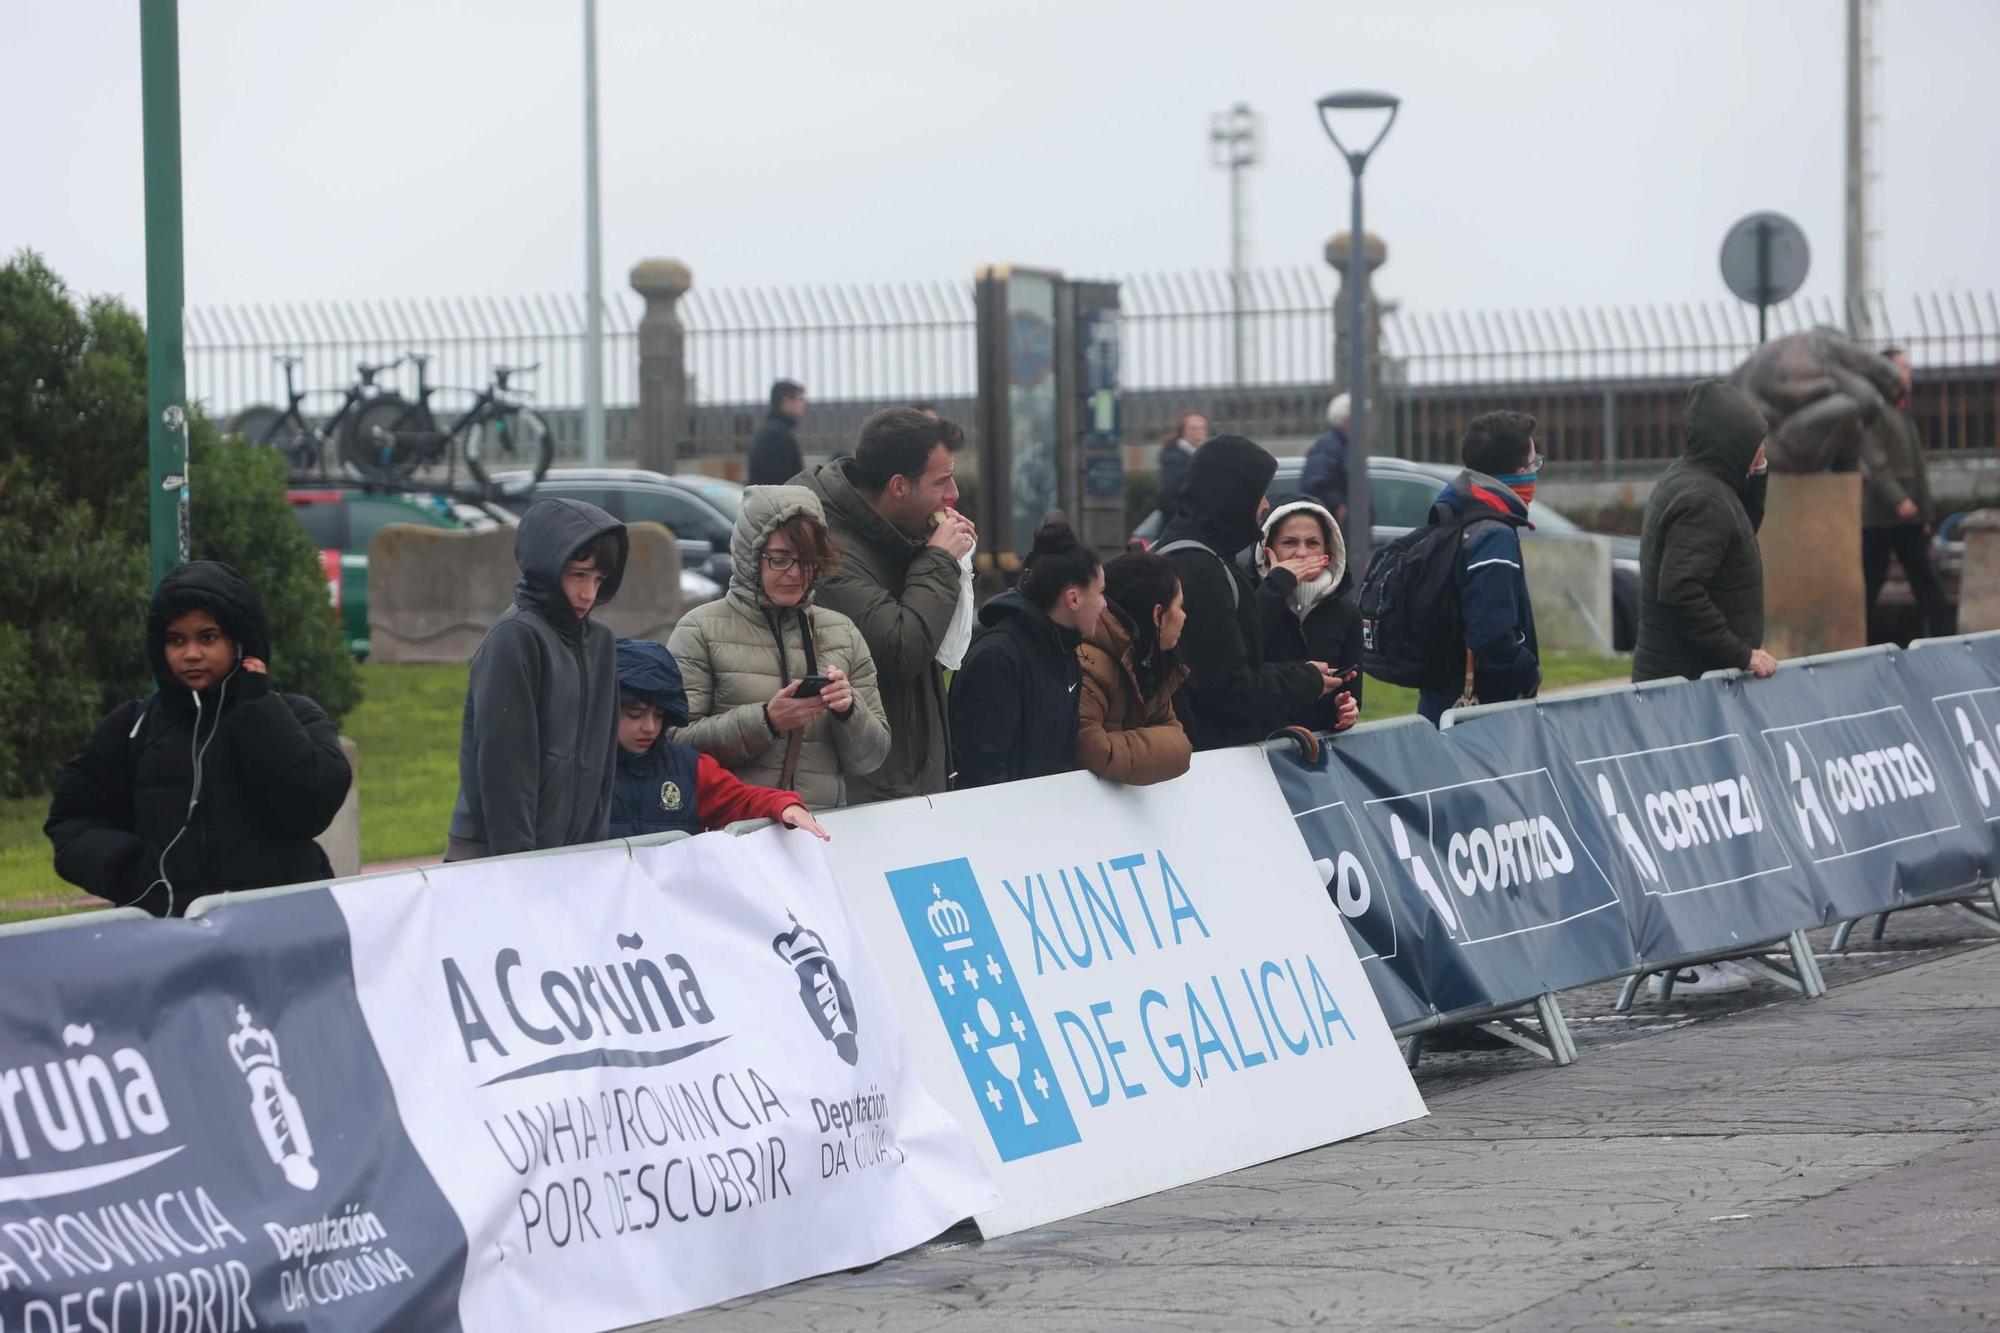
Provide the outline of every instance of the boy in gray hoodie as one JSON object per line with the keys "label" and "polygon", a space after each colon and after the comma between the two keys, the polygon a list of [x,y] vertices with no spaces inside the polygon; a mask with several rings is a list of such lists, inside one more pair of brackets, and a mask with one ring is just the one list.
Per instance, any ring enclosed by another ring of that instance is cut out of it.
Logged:
{"label": "boy in gray hoodie", "polygon": [[496,618],[473,656],[461,730],[460,787],[450,824],[447,862],[603,840],[608,834],[619,696],[614,663],[614,633],[589,614],[617,594],[629,546],[625,526],[594,505],[570,499],[543,499],[530,508],[518,526],[514,555],[521,572],[512,606]]}

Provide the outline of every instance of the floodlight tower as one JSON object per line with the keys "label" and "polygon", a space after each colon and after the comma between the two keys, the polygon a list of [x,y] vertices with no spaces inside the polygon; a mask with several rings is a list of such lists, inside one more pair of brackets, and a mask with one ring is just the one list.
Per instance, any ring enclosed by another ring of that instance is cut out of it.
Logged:
{"label": "floodlight tower", "polygon": [[1230,183],[1230,271],[1232,326],[1232,371],[1234,384],[1242,385],[1248,372],[1248,352],[1244,319],[1247,284],[1247,202],[1243,177],[1245,170],[1260,163],[1262,131],[1261,117],[1247,104],[1239,102],[1211,117],[1210,145],[1212,166],[1228,170]]}

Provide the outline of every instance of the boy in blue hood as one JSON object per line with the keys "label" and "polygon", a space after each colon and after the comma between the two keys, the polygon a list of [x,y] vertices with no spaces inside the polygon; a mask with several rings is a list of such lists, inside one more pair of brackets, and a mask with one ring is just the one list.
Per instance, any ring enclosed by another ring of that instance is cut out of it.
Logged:
{"label": "boy in blue hood", "polygon": [[616,767],[610,821],[610,837],[631,837],[674,830],[695,834],[747,819],[770,818],[788,827],[804,829],[825,841],[829,838],[797,793],[745,784],[710,756],[664,734],[667,729],[688,726],[689,713],[681,670],[670,652],[657,642],[622,638],[616,642],[616,668],[619,696]]}

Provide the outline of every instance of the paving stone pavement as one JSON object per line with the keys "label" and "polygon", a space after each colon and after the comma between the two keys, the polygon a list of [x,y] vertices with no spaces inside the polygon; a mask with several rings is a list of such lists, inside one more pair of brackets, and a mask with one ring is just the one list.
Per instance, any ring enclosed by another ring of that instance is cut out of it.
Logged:
{"label": "paving stone pavement", "polygon": [[1642,1329],[1955,1330],[2000,1326],[2000,949],[1940,911],[1898,916],[1883,943],[1821,958],[1832,993],[1809,1003],[1775,986],[1659,1007],[1643,998],[1629,1017],[1613,1014],[1614,984],[1563,995],[1582,1053],[1564,1070],[1473,1038],[1427,1056],[1418,1076],[1432,1113],[1427,1119],[986,1243],[964,1226],[937,1242],[861,1271],[817,1278],[670,1322],[705,1329],[1387,1329],[1496,1330]]}

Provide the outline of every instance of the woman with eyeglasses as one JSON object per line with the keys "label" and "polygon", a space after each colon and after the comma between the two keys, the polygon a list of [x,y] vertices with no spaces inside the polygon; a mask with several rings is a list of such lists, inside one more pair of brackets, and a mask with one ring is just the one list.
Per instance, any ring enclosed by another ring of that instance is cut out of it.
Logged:
{"label": "woman with eyeglasses", "polygon": [[889,755],[890,733],[877,685],[876,667],[859,629],[847,616],[813,605],[815,580],[839,560],[817,495],[802,486],[747,487],[732,538],[733,574],[726,597],[685,613],[666,645],[683,670],[690,722],[674,736],[716,760],[745,783],[798,792],[814,810],[845,804],[847,777],[875,772]]}

